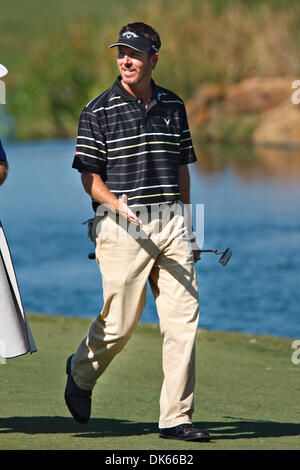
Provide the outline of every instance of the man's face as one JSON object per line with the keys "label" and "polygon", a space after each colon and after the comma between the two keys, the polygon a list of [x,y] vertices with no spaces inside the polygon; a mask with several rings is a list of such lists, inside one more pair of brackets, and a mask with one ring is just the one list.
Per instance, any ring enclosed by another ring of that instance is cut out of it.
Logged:
{"label": "man's face", "polygon": [[151,54],[151,55],[147,52],[140,52],[126,46],[118,46],[118,52],[117,63],[121,77],[123,82],[129,86],[135,86],[139,84],[144,80],[148,81],[156,64],[158,58],[158,54]]}

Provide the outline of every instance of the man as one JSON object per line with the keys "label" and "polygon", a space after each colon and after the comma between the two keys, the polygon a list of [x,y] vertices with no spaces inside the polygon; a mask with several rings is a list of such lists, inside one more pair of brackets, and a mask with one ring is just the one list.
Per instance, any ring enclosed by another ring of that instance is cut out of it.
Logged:
{"label": "man", "polygon": [[158,60],[158,51],[161,45],[159,36],[152,27],[143,23],[132,23],[121,28],[119,40],[109,47],[118,47],[117,63],[120,74],[113,86],[87,104],[81,115],[73,167],[81,172],[82,185],[91,198],[96,215],[92,227],[96,248],[96,258],[102,275],[104,304],[101,312],[91,326],[87,336],[67,362],[68,379],[65,394],[67,406],[75,419],[81,423],[89,421],[91,410],[91,395],[96,382],[116,354],[121,351],[135,329],[145,305],[147,280],[149,280],[156,302],[163,342],[163,363],[164,379],[160,400],[159,437],[172,439],[209,441],[209,434],[193,427],[191,423],[194,401],[195,361],[195,336],[198,325],[198,292],[194,264],[201,256],[196,242],[192,251],[190,232],[184,223],[183,203],[189,204],[189,173],[187,164],[196,161],[183,102],[173,93],[155,84],[151,77]]}
{"label": "man", "polygon": [[1,139],[0,141],[0,185],[2,185],[5,180],[7,176],[7,174],[8,166],[5,152],[1,142]]}

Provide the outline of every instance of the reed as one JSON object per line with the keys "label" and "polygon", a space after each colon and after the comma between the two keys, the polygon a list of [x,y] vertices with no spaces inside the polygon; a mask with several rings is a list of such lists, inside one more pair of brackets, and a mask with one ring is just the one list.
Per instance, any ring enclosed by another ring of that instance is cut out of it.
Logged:
{"label": "reed", "polygon": [[284,75],[297,76],[299,65],[297,46],[299,33],[300,6],[292,1],[287,9],[267,2],[228,2],[206,1],[154,0],[143,4],[133,2],[135,8],[128,8],[127,4],[116,2],[101,15],[101,8],[91,17],[88,10],[80,20],[71,16],[66,24],[49,33],[32,51],[18,81],[8,87],[7,106],[16,119],[16,137],[24,139],[75,136],[80,112],[84,105],[113,82],[117,73],[115,62],[115,52],[106,47],[117,38],[118,31],[124,23],[139,20],[150,23],[159,31],[162,41],[159,63],[154,75],[156,81],[179,94],[185,100],[189,99],[197,88],[204,83],[218,83],[226,86],[251,76],[273,76]]}

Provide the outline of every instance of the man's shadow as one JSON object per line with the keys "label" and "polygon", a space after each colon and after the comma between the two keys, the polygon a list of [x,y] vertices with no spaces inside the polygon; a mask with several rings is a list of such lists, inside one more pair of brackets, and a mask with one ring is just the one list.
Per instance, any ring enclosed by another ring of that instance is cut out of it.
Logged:
{"label": "man's shadow", "polygon": [[[0,435],[14,433],[20,433],[33,435],[42,434],[55,434],[74,433],[74,437],[96,438],[130,436],[135,436],[158,433],[158,427],[157,423],[149,422],[134,422],[130,420],[97,418],[91,419],[89,423],[82,425],[75,422],[72,417],[48,416],[34,416],[32,417],[18,417],[0,418]],[[288,423],[260,420],[250,420],[241,418],[225,417],[229,421],[219,421],[193,423],[195,427],[209,431],[211,435],[212,441],[221,440],[228,440],[296,436],[300,435],[300,424],[294,423]]]}
{"label": "man's shadow", "polygon": [[2,434],[19,433],[35,435],[40,434],[59,434],[80,433],[77,437],[97,437],[128,436],[148,434],[159,432],[157,423],[145,423],[133,422],[128,420],[118,419],[92,418],[87,424],[78,424],[72,417],[50,416],[40,416],[24,417],[16,416],[14,417],[0,418],[0,439]]}
{"label": "man's shadow", "polygon": [[195,426],[200,428],[203,427],[210,432],[213,441],[220,440],[229,440],[246,439],[280,437],[296,436],[300,435],[300,424],[296,423],[280,422],[261,420],[252,420],[244,418],[224,417],[229,420],[224,422],[216,422],[194,423]]}

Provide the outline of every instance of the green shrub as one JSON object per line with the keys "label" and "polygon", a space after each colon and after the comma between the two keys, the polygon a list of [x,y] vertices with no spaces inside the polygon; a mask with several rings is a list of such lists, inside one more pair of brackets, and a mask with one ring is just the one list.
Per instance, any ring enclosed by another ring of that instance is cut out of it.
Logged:
{"label": "green shrub", "polygon": [[300,12],[299,4],[291,2],[288,9],[276,8],[269,2],[251,2],[241,1],[229,2],[209,1],[154,0],[141,3],[129,2],[134,8],[118,1],[112,4],[111,10],[106,6],[102,14],[103,1],[99,1],[99,14],[90,17],[88,8],[81,20],[72,18],[71,12],[67,23],[48,34],[38,47],[33,48],[19,81],[8,89],[7,107],[16,120],[16,137],[22,139],[75,136],[80,111],[88,101],[111,85],[117,74],[115,50],[110,50],[107,46],[117,38],[120,27],[125,23],[137,20],[151,23],[161,35],[162,43],[159,62],[153,78],[162,85],[171,89],[187,101],[201,84],[212,82],[227,85],[251,76],[260,75],[270,76],[285,75],[295,76],[299,70],[297,50]]}

